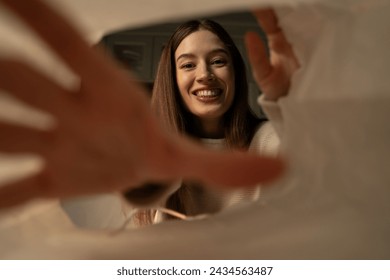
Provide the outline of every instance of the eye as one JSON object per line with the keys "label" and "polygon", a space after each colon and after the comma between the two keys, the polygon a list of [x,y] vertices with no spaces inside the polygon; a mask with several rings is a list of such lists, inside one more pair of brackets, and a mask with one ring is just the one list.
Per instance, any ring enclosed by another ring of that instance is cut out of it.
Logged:
{"label": "eye", "polygon": [[227,60],[222,58],[216,58],[218,59],[214,59],[212,62],[212,65],[221,66],[223,66],[227,64]]}
{"label": "eye", "polygon": [[195,67],[195,64],[190,62],[186,63],[184,63],[180,65],[180,69],[189,70]]}

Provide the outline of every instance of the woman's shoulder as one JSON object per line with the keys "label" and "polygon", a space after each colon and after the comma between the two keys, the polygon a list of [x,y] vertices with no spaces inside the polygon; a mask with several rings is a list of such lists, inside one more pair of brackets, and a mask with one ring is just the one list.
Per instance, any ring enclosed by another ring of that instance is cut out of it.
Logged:
{"label": "woman's shoulder", "polygon": [[272,156],[276,156],[279,150],[280,140],[275,130],[270,121],[262,121],[258,126],[251,141],[249,148],[249,152],[254,152],[260,154],[264,154]]}

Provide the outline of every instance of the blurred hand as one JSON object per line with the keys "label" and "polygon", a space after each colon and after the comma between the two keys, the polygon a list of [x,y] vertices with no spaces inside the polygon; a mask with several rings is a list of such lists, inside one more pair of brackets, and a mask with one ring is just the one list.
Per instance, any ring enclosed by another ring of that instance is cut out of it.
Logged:
{"label": "blurred hand", "polygon": [[29,104],[52,114],[57,120],[56,128],[46,131],[0,122],[0,151],[11,154],[22,153],[35,153],[45,158],[45,168],[37,175],[6,185],[0,186],[0,207],[12,206],[36,197],[51,198],[58,197],[63,198],[72,196],[115,191],[122,191],[144,182],[162,181],[184,178],[200,180],[210,185],[231,186],[244,186],[269,181],[279,176],[284,166],[280,160],[264,158],[242,153],[222,153],[205,150],[186,140],[167,134],[161,130],[152,114],[143,88],[133,81],[112,61],[88,45],[74,28],[59,14],[39,0],[0,0],[16,14],[43,40],[50,46],[82,81],[82,87],[76,91],[69,91],[23,62],[7,59],[0,59],[0,88]]}
{"label": "blurred hand", "polygon": [[254,78],[260,88],[265,95],[265,99],[275,101],[280,97],[287,95],[293,73],[298,69],[299,64],[291,46],[286,39],[284,34],[278,25],[278,20],[273,10],[268,9],[257,10],[253,13],[261,27],[267,36],[269,49],[269,55],[261,38],[254,32],[248,32],[245,37],[247,50]]}

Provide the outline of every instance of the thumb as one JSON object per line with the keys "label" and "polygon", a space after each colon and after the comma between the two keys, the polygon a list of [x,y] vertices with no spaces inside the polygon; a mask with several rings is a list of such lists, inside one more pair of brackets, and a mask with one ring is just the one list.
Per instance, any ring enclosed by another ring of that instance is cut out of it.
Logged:
{"label": "thumb", "polygon": [[260,87],[262,86],[262,82],[269,76],[272,70],[272,66],[270,63],[269,57],[265,46],[262,40],[258,34],[254,32],[247,32],[245,35],[245,43],[249,60],[254,78]]}
{"label": "thumb", "polygon": [[186,162],[192,163],[183,165],[182,173],[186,178],[200,180],[204,183],[228,188],[233,187],[253,186],[260,183],[268,183],[280,177],[285,169],[285,163],[282,159],[260,156],[248,153],[240,152],[220,152],[201,149],[193,149],[188,152],[186,156]]}

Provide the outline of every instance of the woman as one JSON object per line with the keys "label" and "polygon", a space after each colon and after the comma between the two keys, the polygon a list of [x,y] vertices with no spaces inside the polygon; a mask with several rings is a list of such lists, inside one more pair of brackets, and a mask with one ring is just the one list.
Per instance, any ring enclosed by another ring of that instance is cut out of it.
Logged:
{"label": "woman", "polygon": [[[198,179],[205,183],[232,186],[250,185],[260,182],[268,182],[278,177],[283,171],[283,161],[238,153],[219,153],[206,150],[167,134],[157,124],[144,97],[144,89],[134,82],[129,82],[128,76],[103,54],[89,46],[77,30],[60,14],[39,0],[30,2],[1,0],[4,4],[29,26],[63,61],[83,82],[83,88],[67,88],[41,73],[24,61],[20,61],[10,58],[0,60],[0,88],[31,106],[50,113],[56,120],[55,125],[43,130],[24,127],[15,124],[0,122],[0,134],[8,136],[0,138],[0,148],[2,152],[13,153],[27,153],[39,155],[44,161],[42,168],[31,174],[18,180],[3,183],[0,189],[0,208],[9,207],[29,201],[35,198],[64,198],[117,191],[122,192],[147,181],[154,182],[166,181],[181,177]],[[247,36],[247,45],[255,79],[261,87],[267,97],[274,98],[287,94],[290,78],[296,67],[296,61],[292,51],[277,23],[277,19],[272,11],[258,11],[256,15],[264,30],[269,37],[271,49],[270,61],[259,38],[252,35]],[[35,20],[38,13],[40,20]],[[47,22],[51,23],[47,29]],[[68,42],[64,48],[64,41]]]}
{"label": "woman", "polygon": [[[178,134],[187,135],[206,146],[215,149],[247,150],[251,147],[252,151],[276,154],[278,139],[270,125],[263,125],[266,120],[257,118],[252,112],[248,103],[248,88],[245,65],[240,53],[229,34],[216,22],[209,20],[193,20],[180,25],[172,35],[162,53],[156,77],[152,100],[152,107],[163,124],[170,131]],[[226,207],[242,201],[251,201],[257,199],[259,194],[259,188],[229,191],[206,187],[196,182],[185,181],[162,187],[148,185],[149,195],[153,196],[152,191],[161,193],[155,197],[165,198],[167,194],[171,194],[167,200],[162,199],[162,203],[165,207],[190,216],[209,213],[214,213]],[[138,215],[142,223],[156,222],[164,219],[160,212],[149,211]],[[140,189],[128,192],[126,196],[132,202],[137,201]]]}

